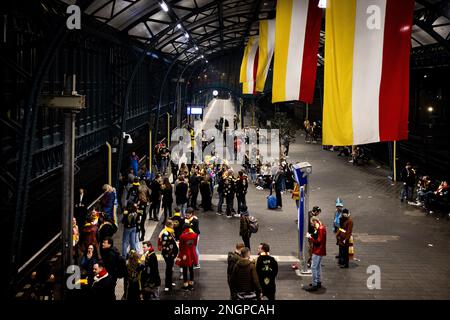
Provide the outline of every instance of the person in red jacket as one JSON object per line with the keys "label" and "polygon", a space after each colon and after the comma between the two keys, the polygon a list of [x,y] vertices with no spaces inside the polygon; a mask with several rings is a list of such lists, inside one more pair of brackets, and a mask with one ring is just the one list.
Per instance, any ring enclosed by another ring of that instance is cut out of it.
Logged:
{"label": "person in red jacket", "polygon": [[[184,290],[188,290],[192,291],[194,288],[194,265],[198,265],[198,257],[196,252],[197,240],[197,234],[191,229],[191,225],[189,223],[185,223],[183,227],[183,231],[180,237],[179,244],[179,252],[178,256],[176,260],[176,264],[183,269],[183,274],[184,284],[182,288]],[[187,274],[189,269],[189,281]]]}
{"label": "person in red jacket", "polygon": [[311,267],[312,271],[312,284],[307,288],[305,290],[310,292],[318,290],[321,286],[321,262],[323,257],[326,256],[326,229],[325,227],[316,216],[311,218],[311,223],[314,227],[314,231],[313,235],[308,232],[306,236],[312,244],[312,263]]}

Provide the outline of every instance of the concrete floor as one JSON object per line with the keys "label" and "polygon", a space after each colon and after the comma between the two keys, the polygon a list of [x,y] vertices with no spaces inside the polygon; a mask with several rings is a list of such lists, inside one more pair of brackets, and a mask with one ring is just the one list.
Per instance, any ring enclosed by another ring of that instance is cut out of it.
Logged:
{"label": "concrete floor", "polygon": [[[303,136],[299,133],[295,142],[291,144],[289,162],[309,161],[314,170],[310,180],[310,208],[316,204],[322,208],[321,219],[328,231],[327,246],[328,255],[324,258],[322,280],[324,288],[316,293],[308,293],[301,289],[311,283],[311,277],[300,277],[290,268],[297,255],[297,245],[296,208],[288,193],[283,194],[283,210],[268,210],[266,204],[267,190],[259,191],[252,185],[248,188],[247,203],[250,213],[258,218],[260,226],[258,233],[252,236],[251,243],[254,254],[259,243],[263,241],[270,244],[272,255],[279,256],[279,274],[277,280],[277,299],[450,299],[450,226],[448,220],[425,215],[421,209],[412,207],[399,201],[399,184],[392,183],[387,177],[389,171],[373,162],[362,166],[354,166],[336,153],[323,150],[320,144],[305,144]],[[228,299],[229,295],[226,278],[226,264],[225,257],[239,239],[239,218],[227,219],[212,212],[205,213],[201,211],[196,214],[200,220],[200,254],[201,268],[195,271],[195,291],[183,293],[176,266],[173,279],[177,284],[172,293],[161,293],[161,299],[199,300],[204,299]],[[332,229],[332,223],[335,207],[335,199],[339,196],[344,202],[344,206],[350,210],[354,221],[355,257],[348,270],[337,268],[335,256],[338,250]],[[222,114],[232,115],[235,109],[228,100],[219,100],[206,110],[204,128],[211,127]],[[378,266],[381,272],[381,289],[369,290],[368,283],[368,266]],[[162,225],[147,221],[147,228],[154,245]],[[164,283],[164,261],[160,260],[159,265],[161,278]],[[117,288],[118,298],[123,289],[120,283]],[[213,199],[214,209],[217,202],[217,192]]]}

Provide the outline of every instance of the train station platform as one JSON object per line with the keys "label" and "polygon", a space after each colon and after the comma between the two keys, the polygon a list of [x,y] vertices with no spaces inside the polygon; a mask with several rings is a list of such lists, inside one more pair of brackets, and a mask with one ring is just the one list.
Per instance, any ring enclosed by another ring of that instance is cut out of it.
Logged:
{"label": "train station platform", "polygon": [[[301,289],[311,283],[311,276],[297,276],[291,265],[298,260],[298,234],[295,220],[297,215],[295,203],[288,191],[283,194],[283,208],[278,210],[267,210],[266,199],[269,193],[268,189],[260,190],[250,183],[246,202],[250,213],[259,220],[259,231],[251,237],[252,254],[256,255],[259,242],[267,242],[279,263],[276,298],[281,300],[332,299],[450,299],[450,288],[446,285],[450,280],[450,236],[448,219],[428,215],[422,210],[401,202],[399,197],[401,183],[392,182],[389,178],[389,169],[372,161],[360,166],[354,166],[346,158],[338,157],[337,153],[324,150],[320,144],[305,144],[303,133],[298,132],[295,141],[291,144],[288,162],[293,163],[305,161],[311,163],[313,172],[310,179],[310,192],[309,207],[318,206],[323,210],[319,217],[327,228],[327,255],[323,261],[322,277],[323,289],[315,293],[309,293]],[[206,299],[229,299],[226,256],[229,251],[233,251],[236,243],[243,241],[239,236],[239,218],[228,219],[224,216],[217,215],[215,211],[205,212],[199,210],[196,214],[200,221],[201,234],[199,243],[201,268],[195,270],[195,290],[191,292],[181,290],[182,282],[175,266],[173,281],[177,284],[173,291],[166,293],[161,286],[161,299],[201,300]],[[335,200],[339,196],[350,212],[354,222],[355,256],[348,269],[339,269],[335,258],[338,250],[332,229],[335,206]],[[234,108],[228,100],[219,100],[206,111],[205,128],[222,115],[232,116]],[[161,222],[147,221],[147,233],[155,246],[162,226]],[[381,289],[371,289],[369,278],[373,267],[379,267],[381,278]],[[163,283],[165,266],[164,259],[159,259],[160,274]],[[115,293],[118,299],[123,295],[123,286],[120,280]],[[213,197],[213,209],[217,208],[218,196],[216,191]],[[116,243],[120,250],[121,234],[119,230]],[[239,165],[233,165],[235,171],[239,169]]]}

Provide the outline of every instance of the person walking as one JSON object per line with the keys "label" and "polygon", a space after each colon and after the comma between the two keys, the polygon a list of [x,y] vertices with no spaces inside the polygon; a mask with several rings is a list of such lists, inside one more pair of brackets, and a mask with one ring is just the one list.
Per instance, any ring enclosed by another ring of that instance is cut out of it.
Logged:
{"label": "person walking", "polygon": [[158,239],[158,249],[161,253],[164,259],[166,264],[165,279],[165,287],[164,291],[167,292],[175,285],[172,281],[173,268],[175,259],[178,254],[178,247],[176,242],[175,237],[172,220],[167,220],[165,228],[160,232]]}
{"label": "person walking", "polygon": [[249,214],[247,206],[243,206],[240,216],[240,228],[239,235],[241,236],[246,248],[247,247],[250,251],[250,242],[251,232],[250,227]]}
{"label": "person walking", "polygon": [[341,268],[349,268],[349,248],[351,245],[352,234],[353,228],[353,221],[351,217],[348,209],[343,209],[342,216],[340,221],[341,225],[336,234],[337,241],[339,246],[339,259],[338,263]]}
{"label": "person walking", "polygon": [[[185,222],[179,243],[180,249],[176,260],[176,264],[183,270],[183,281],[184,281],[182,289],[191,291],[194,290],[194,265],[198,265],[198,257],[196,252],[197,240],[197,235],[191,227],[191,224]],[[188,270],[189,272],[189,281],[188,278]]]}
{"label": "person walking", "polygon": [[320,289],[322,284],[321,279],[322,274],[322,270],[321,263],[324,256],[326,256],[326,229],[324,225],[320,221],[317,217],[312,217],[311,222],[314,226],[315,231],[312,235],[308,232],[306,236],[313,244],[311,270],[312,268],[312,284],[304,290],[311,292],[316,291]]}
{"label": "person walking", "polygon": [[232,300],[260,300],[262,296],[262,290],[259,282],[254,263],[250,259],[250,250],[247,248],[243,248],[241,251],[241,257],[236,263],[233,269],[230,279],[232,295]]}
{"label": "person walking", "polygon": [[256,270],[258,277],[262,290],[263,296],[265,296],[270,300],[275,300],[276,286],[275,280],[278,273],[278,264],[274,257],[270,256],[270,246],[266,243],[262,243],[259,245],[258,252],[259,255],[256,261]]}

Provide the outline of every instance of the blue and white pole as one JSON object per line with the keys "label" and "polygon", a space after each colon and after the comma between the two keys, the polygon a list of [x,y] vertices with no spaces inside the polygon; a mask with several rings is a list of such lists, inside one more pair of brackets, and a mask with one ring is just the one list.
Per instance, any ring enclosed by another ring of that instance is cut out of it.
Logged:
{"label": "blue and white pole", "polygon": [[301,269],[301,273],[307,273],[308,268],[307,265],[307,250],[308,250],[306,237],[306,233],[308,229],[308,209],[309,195],[307,185],[308,187],[308,177],[312,172],[312,166],[307,162],[296,163],[293,167],[296,181],[299,186],[300,198],[298,210],[298,228],[299,232],[298,237],[299,250],[298,257],[300,261]]}

